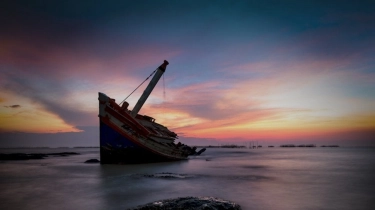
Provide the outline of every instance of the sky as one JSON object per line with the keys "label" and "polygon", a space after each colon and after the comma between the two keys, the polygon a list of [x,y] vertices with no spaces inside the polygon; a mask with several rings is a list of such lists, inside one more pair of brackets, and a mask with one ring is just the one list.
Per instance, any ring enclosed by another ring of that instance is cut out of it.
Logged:
{"label": "sky", "polygon": [[[0,115],[0,147],[27,146],[99,146],[98,92],[103,92],[120,103],[165,60],[170,61],[167,70],[139,113],[154,117],[159,122],[177,133],[183,143],[199,145],[212,144],[257,142],[264,145],[278,145],[287,143],[336,144],[347,146],[375,146],[375,1],[369,1],[201,1],[69,1],[6,1],[0,7]],[[146,87],[147,82],[127,99],[131,110]]]}

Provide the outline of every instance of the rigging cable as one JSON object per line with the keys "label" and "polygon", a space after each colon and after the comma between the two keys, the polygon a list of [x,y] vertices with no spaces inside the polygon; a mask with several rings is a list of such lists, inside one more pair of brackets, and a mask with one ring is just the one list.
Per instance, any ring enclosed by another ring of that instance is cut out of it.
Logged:
{"label": "rigging cable", "polygon": [[163,116],[165,113],[165,109],[166,95],[165,86],[165,82],[164,73],[163,75],[163,97],[162,110]]}
{"label": "rigging cable", "polygon": [[153,75],[157,70],[156,68],[142,83],[129,94],[119,105],[121,106],[121,104],[125,102],[127,98],[135,92],[139,87]]}
{"label": "rigging cable", "polygon": [[165,84],[164,73],[163,75],[163,97],[165,102],[166,98],[166,93],[165,88]]}

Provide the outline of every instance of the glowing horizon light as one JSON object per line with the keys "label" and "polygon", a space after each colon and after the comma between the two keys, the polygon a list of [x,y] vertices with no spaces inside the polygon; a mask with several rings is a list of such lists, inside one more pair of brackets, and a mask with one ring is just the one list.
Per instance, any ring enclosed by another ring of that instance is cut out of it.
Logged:
{"label": "glowing horizon light", "polygon": [[13,94],[4,97],[3,95],[1,98],[4,99],[0,101],[0,132],[16,132],[39,133],[51,133],[74,132],[82,132],[74,126],[68,124],[57,115],[44,109],[41,105],[34,102],[24,97],[20,97]]}
{"label": "glowing horizon light", "polygon": [[[349,135],[354,142],[360,136],[369,139],[375,127],[375,66],[373,55],[375,51],[372,3],[353,2],[333,5],[316,2],[285,3],[290,8],[286,14],[284,7],[269,7],[264,2],[252,1],[235,2],[221,1],[215,4],[171,2],[168,7],[150,1],[149,7],[135,1],[124,4],[93,4],[88,8],[86,4],[47,4],[41,8],[37,2],[28,4],[28,13],[18,12],[19,4],[6,4],[4,8],[12,21],[6,21],[2,30],[2,43],[0,51],[0,132],[80,132],[79,128],[92,127],[91,134],[98,130],[98,92],[104,93],[119,103],[150,75],[165,59],[169,62],[165,73],[139,113],[153,117],[157,122],[186,137],[235,140],[232,139],[299,139],[316,137],[322,139],[327,139],[334,134],[336,139],[345,139]],[[145,82],[127,100],[130,110],[134,107],[149,82]],[[75,11],[84,11],[84,19]],[[53,12],[62,7],[60,13]]]}

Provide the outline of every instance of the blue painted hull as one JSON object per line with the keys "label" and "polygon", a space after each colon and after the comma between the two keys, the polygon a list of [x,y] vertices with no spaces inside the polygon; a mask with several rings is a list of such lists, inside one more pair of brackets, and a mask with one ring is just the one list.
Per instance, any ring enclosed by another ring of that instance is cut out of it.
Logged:
{"label": "blue painted hull", "polygon": [[171,159],[158,155],[144,148],[139,146],[126,137],[121,134],[109,126],[105,122],[100,121],[100,148],[101,164],[118,164],[141,163],[158,162],[167,161],[171,161]]}

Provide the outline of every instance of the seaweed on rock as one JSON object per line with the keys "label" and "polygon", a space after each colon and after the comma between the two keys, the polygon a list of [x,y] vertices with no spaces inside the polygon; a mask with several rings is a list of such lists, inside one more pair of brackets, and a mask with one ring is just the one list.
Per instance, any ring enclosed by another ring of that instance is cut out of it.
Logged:
{"label": "seaweed on rock", "polygon": [[241,210],[241,207],[237,204],[233,202],[213,197],[182,197],[174,199],[169,199],[158,201],[153,202],[133,208],[128,210]]}

